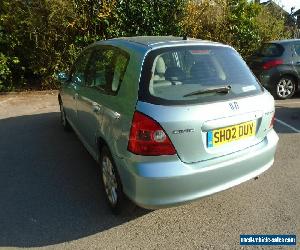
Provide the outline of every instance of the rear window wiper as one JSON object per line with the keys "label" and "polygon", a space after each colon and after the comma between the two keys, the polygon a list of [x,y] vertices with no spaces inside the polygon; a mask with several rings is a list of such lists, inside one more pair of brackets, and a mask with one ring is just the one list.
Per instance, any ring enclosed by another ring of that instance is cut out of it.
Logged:
{"label": "rear window wiper", "polygon": [[216,93],[225,94],[229,93],[229,92],[231,88],[231,87],[229,84],[228,86],[224,86],[215,88],[209,88],[203,89],[189,93],[183,96],[183,97],[187,97],[197,95],[209,93]]}

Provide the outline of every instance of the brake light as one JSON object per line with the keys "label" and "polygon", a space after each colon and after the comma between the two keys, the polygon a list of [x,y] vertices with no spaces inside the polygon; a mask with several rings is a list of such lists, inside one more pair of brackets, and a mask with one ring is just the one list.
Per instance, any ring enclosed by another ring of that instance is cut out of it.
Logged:
{"label": "brake light", "polygon": [[279,65],[283,64],[283,60],[279,59],[275,59],[277,60],[273,60],[265,62],[262,67],[263,67],[264,70],[268,70]]}
{"label": "brake light", "polygon": [[128,145],[128,150],[134,154],[143,155],[149,155],[153,156],[164,155],[172,155],[177,153],[172,143],[167,135],[162,128],[159,123],[147,116],[141,113],[136,111],[134,114],[131,127]]}
{"label": "brake light", "polygon": [[270,123],[270,124],[269,128],[273,128],[275,120],[275,114],[274,112]]}

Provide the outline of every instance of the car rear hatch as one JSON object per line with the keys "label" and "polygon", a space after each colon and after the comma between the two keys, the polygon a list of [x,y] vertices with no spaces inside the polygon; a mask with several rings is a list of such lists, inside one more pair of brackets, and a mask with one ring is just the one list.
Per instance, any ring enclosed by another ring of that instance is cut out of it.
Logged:
{"label": "car rear hatch", "polygon": [[226,46],[193,45],[189,46],[161,48],[151,51],[145,59],[140,85],[139,100],[135,109],[159,123],[172,143],[180,159],[186,163],[192,163],[210,159],[235,152],[250,147],[259,143],[263,140],[270,129],[270,125],[274,112],[274,101],[271,95],[263,90],[245,63],[235,50]]}
{"label": "car rear hatch", "polygon": [[[274,66],[280,62],[282,54],[284,53],[284,48],[282,45],[275,43],[266,43],[252,56],[251,56],[248,62],[249,67],[250,67],[254,74],[258,77],[262,71],[271,68],[270,66]],[[276,62],[271,65],[265,64],[269,62]]]}
{"label": "car rear hatch", "polygon": [[[232,153],[252,146],[261,142],[269,131],[272,118],[274,114],[274,105],[272,97],[268,93],[238,100],[233,100],[216,103],[187,106],[162,106],[138,101],[137,110],[147,115],[157,121],[166,132],[174,146],[180,159],[186,163],[192,163],[210,159]],[[220,132],[218,136],[220,143],[210,143],[212,134]],[[235,138],[228,133],[233,133],[235,129]],[[223,132],[223,138],[220,137]]]}

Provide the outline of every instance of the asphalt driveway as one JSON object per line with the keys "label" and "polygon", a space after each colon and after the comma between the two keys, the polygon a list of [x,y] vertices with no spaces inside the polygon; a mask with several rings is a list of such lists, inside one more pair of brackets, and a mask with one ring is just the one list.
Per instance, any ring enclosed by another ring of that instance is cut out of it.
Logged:
{"label": "asphalt driveway", "polygon": [[300,235],[300,96],[284,101],[276,102],[277,119],[275,129],[279,133],[280,141],[273,167],[258,178],[231,189],[183,206],[151,211],[136,208],[130,215],[117,217],[111,214],[104,201],[104,195],[100,187],[98,166],[85,149],[74,133],[65,133],[59,123],[59,115],[56,92],[0,96],[0,248],[15,247],[43,247],[57,249],[155,249],[159,248],[170,249],[239,249],[239,234],[296,234],[299,243]]}

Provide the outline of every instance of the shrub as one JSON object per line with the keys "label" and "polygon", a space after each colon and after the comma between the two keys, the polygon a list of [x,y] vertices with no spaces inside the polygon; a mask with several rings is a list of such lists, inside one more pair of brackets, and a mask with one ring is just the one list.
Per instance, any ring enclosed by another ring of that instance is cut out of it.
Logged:
{"label": "shrub", "polygon": [[22,87],[25,83],[28,88],[35,84],[42,88],[56,88],[55,73],[60,70],[67,70],[82,49],[87,45],[97,40],[105,39],[122,36],[149,35],[184,35],[226,43],[235,47],[244,57],[248,57],[264,41],[274,39],[287,38],[290,34],[285,30],[283,18],[251,1],[243,0],[130,0],[123,1],[113,0],[37,0],[33,1],[15,0],[1,0],[0,8],[0,91]]}
{"label": "shrub", "polygon": [[0,91],[8,91],[13,89],[13,77],[11,68],[13,68],[13,66],[18,64],[19,62],[18,58],[14,57],[11,58],[7,56],[0,52]]}
{"label": "shrub", "polygon": [[190,0],[187,5],[184,18],[181,23],[182,29],[190,36],[203,39],[207,39],[222,42],[230,45],[237,49],[246,59],[249,56],[260,46],[262,42],[269,40],[286,38],[290,38],[290,33],[286,31],[284,24],[284,19],[276,14],[272,13],[268,10],[252,1],[242,0],[216,0],[212,1],[206,0],[200,1],[194,0]]}

